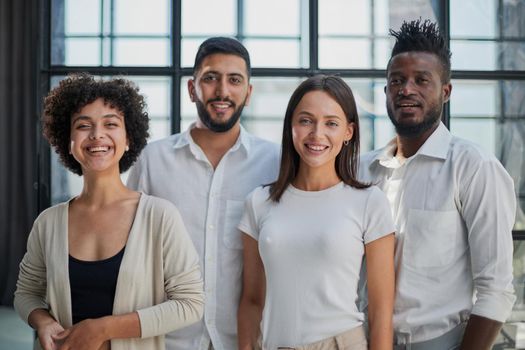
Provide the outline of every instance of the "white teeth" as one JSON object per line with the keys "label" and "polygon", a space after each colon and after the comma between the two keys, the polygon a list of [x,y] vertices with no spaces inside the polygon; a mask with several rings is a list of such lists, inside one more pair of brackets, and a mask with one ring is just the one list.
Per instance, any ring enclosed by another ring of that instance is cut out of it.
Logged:
{"label": "white teeth", "polygon": [[315,151],[323,151],[326,147],[327,146],[317,145],[307,145],[308,148]]}
{"label": "white teeth", "polygon": [[229,107],[229,104],[214,104],[214,107],[221,109],[224,109]]}
{"label": "white teeth", "polygon": [[92,147],[88,148],[88,151],[93,153],[96,152],[105,152],[109,150],[109,147],[107,146],[99,146],[95,147]]}

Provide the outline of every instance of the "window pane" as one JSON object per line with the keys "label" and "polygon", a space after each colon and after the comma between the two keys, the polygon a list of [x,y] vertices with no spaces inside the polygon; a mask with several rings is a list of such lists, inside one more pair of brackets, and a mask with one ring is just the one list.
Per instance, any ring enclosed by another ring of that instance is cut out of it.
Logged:
{"label": "window pane", "polygon": [[170,1],[166,0],[150,0],[146,1],[140,0],[115,0],[115,34],[138,34],[169,35],[170,31],[170,25],[169,21],[171,12],[170,5]]}
{"label": "window pane", "polygon": [[186,36],[221,36],[219,35],[231,36],[235,34],[237,25],[236,16],[237,9],[235,0],[223,0],[219,1],[211,0],[182,0],[181,5],[182,9],[181,21],[183,42]]}
{"label": "window pane", "polygon": [[168,66],[170,61],[170,43],[168,39],[115,39],[114,65],[121,66]]}
{"label": "window pane", "polygon": [[458,36],[474,38],[495,38],[497,35],[497,1],[491,0],[450,0],[450,22],[451,36]]}
{"label": "window pane", "polygon": [[[144,95],[148,106],[148,112],[150,119],[150,136],[148,142],[165,137],[170,135],[170,119],[171,103],[169,98],[171,89],[171,77],[164,77],[127,76],[124,78],[134,81],[138,86],[142,95]],[[76,175],[65,169],[60,162],[56,154],[52,149],[51,162],[51,205],[68,200],[73,196],[79,194],[82,188],[82,177]],[[54,76],[51,80],[51,86],[54,87],[65,77],[61,76]],[[124,182],[127,180],[127,172],[121,175]]]}
{"label": "window pane", "polygon": [[101,61],[100,51],[101,51],[100,43],[100,39],[89,39],[78,38],[74,39],[65,39],[65,65],[76,66],[96,66],[100,65]]}
{"label": "window pane", "polygon": [[453,85],[452,96],[450,102],[450,108],[451,114],[454,118],[459,117],[490,117],[494,118],[499,113],[498,109],[498,95],[499,91],[498,86],[498,82],[492,81],[454,81]]}
{"label": "window pane", "polygon": [[[65,20],[65,26],[64,31],[66,35],[81,34],[91,34],[98,35],[100,31],[101,17],[101,13],[100,0],[64,0]],[[52,25],[56,23],[52,20]],[[56,4],[57,0],[52,2]]]}
{"label": "window pane", "polygon": [[350,67],[364,69],[371,67],[371,62],[370,41],[366,39],[319,39],[319,66],[324,68],[333,69]]}
{"label": "window pane", "polygon": [[280,36],[294,36],[298,37],[300,34],[300,0],[289,0],[285,1],[279,0],[267,0],[263,1],[257,0],[245,0],[244,4],[245,8],[244,18],[245,28],[245,34],[249,36],[256,35],[260,35],[265,36],[269,35]]}
{"label": "window pane", "polygon": [[293,68],[305,65],[300,64],[301,59],[299,51],[299,42],[296,40],[283,40],[273,39],[269,40],[265,39],[247,39],[244,43],[250,55],[251,63],[252,67],[262,67]]}
{"label": "window pane", "polygon": [[[492,41],[480,41],[452,40],[450,44],[451,52],[452,52],[451,65],[453,70],[497,70],[497,44]],[[473,59],[474,56],[477,59]]]}
{"label": "window pane", "polygon": [[331,35],[368,35],[371,31],[371,0],[324,0],[319,2],[319,32],[320,36]]}

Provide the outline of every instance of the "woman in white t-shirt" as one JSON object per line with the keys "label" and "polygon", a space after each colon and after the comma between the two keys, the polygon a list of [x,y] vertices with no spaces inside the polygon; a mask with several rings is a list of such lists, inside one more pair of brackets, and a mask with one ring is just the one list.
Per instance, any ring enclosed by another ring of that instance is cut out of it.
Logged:
{"label": "woman in white t-shirt", "polygon": [[[284,121],[282,144],[282,157],[279,176],[275,183],[255,190],[246,201],[244,214],[239,227],[243,234],[244,256],[243,289],[238,315],[239,350],[266,349],[351,350],[358,349],[392,349],[392,318],[394,298],[394,227],[388,202],[384,194],[376,187],[356,181],[359,147],[359,132],[357,111],[352,91],[340,77],[317,75],[303,82],[293,94],[288,105]],[[364,316],[356,306],[358,284],[363,255],[367,264],[369,340],[368,345],[363,326]]]}

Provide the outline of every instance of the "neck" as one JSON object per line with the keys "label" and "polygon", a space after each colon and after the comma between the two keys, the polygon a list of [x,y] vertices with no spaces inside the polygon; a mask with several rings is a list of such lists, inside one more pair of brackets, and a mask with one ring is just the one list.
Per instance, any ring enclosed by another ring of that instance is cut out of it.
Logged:
{"label": "neck", "polygon": [[226,152],[234,146],[240,134],[240,124],[236,123],[230,130],[222,133],[215,132],[208,129],[199,122],[191,129],[190,132],[194,142],[201,148],[214,168],[216,167]]}
{"label": "neck", "polygon": [[82,191],[76,200],[83,202],[88,205],[95,207],[102,207],[115,201],[121,200],[125,197],[135,193],[135,192],[127,188],[123,183],[120,177],[120,174],[95,174],[85,173],[84,178],[83,187]]}
{"label": "neck", "polygon": [[410,137],[402,136],[398,134],[396,138],[397,148],[395,156],[402,160],[409,158],[415,154],[427,140],[437,128],[439,126],[439,122],[432,127],[421,134],[414,137]]}
{"label": "neck", "polygon": [[326,167],[310,168],[312,167],[302,166],[300,165],[298,173],[296,177],[292,182],[293,186],[301,190],[308,191],[320,191],[332,187],[342,181],[338,176],[332,163],[331,171],[326,169]]}

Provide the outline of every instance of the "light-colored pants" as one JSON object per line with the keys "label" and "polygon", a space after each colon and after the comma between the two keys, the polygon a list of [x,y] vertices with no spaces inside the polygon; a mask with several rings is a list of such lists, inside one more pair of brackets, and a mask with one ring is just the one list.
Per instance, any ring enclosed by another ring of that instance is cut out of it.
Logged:
{"label": "light-colored pants", "polygon": [[364,328],[360,326],[335,336],[313,343],[301,346],[291,347],[278,347],[279,350],[367,350],[367,341]]}
{"label": "light-colored pants", "polygon": [[404,344],[395,345],[393,350],[454,350],[459,349],[462,341],[463,336],[466,326],[466,322],[463,322],[451,330],[444,334],[436,338],[421,342]]}

